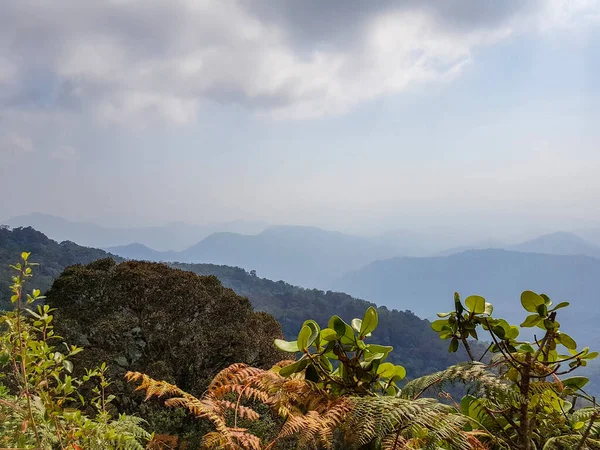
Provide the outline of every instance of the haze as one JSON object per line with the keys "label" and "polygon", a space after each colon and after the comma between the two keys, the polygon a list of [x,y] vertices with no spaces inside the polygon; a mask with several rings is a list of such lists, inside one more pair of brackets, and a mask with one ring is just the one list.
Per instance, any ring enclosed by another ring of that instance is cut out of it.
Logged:
{"label": "haze", "polygon": [[0,18],[0,185],[0,220],[34,211],[112,226],[142,226],[180,221],[199,224],[244,220],[278,224],[311,225],[353,233],[374,234],[391,229],[453,229],[469,238],[520,238],[522,234],[597,227],[600,222],[599,193],[600,143],[600,1],[467,2],[463,1],[346,2],[241,0],[156,2],[136,1],[38,1],[3,2]]}

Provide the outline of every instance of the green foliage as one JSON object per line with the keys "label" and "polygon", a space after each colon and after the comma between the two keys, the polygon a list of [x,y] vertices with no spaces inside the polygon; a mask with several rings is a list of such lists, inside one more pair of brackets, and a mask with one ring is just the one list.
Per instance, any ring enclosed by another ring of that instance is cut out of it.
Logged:
{"label": "green foliage", "polygon": [[[599,448],[600,443],[598,431],[600,427],[596,422],[600,415],[594,399],[583,390],[589,380],[580,376],[560,379],[598,356],[587,347],[579,350],[576,342],[561,329],[557,317],[559,310],[568,306],[567,301],[555,305],[547,295],[525,290],[521,296],[521,304],[526,312],[530,313],[519,326],[509,324],[505,319],[492,317],[493,307],[480,296],[467,297],[464,306],[456,293],[454,311],[437,314],[441,319],[431,324],[442,340],[450,340],[450,351],[455,351],[460,342],[464,345],[472,360],[470,364],[451,367],[445,371],[413,381],[406,386],[403,394],[416,399],[429,388],[435,386],[439,387],[445,382],[460,381],[470,384],[474,394],[465,396],[460,403],[460,411],[472,420],[469,427],[487,432],[489,436],[495,436],[493,444],[500,448],[514,448],[523,450],[561,448]],[[492,340],[486,351],[494,355],[489,364],[477,362],[471,348],[471,339],[478,339],[478,330],[484,330]],[[522,329],[538,327],[540,335],[532,342],[521,339]],[[584,403],[584,407],[576,411],[576,401]]]}
{"label": "green foliage", "polygon": [[274,344],[284,351],[301,352],[301,357],[294,363],[281,368],[280,375],[287,376],[303,371],[307,379],[316,383],[318,387],[329,390],[338,395],[353,393],[376,393],[394,396],[400,391],[396,383],[404,378],[406,374],[405,368],[385,361],[394,347],[368,343],[366,340],[376,328],[378,323],[378,315],[375,308],[369,307],[361,319],[354,319],[351,326],[337,316],[331,316],[327,328],[321,329],[315,321],[307,320],[302,327],[295,342],[276,340]]}
{"label": "green foliage", "polygon": [[[68,345],[54,332],[52,308],[47,305],[38,305],[36,312],[28,308],[43,298],[37,288],[27,295],[24,290],[26,279],[32,276],[34,263],[29,262],[29,253],[23,252],[19,263],[10,266],[17,273],[13,278],[10,300],[16,308],[0,316],[0,373],[6,385],[0,384],[0,446],[5,447],[51,449],[144,449],[143,443],[151,437],[142,427],[143,421],[139,418],[123,415],[113,419],[107,408],[113,398],[106,395],[106,389],[110,384],[106,377],[107,368],[105,364],[94,370],[88,370],[81,378],[74,376],[72,358],[81,352],[81,348]],[[94,395],[86,405],[80,391],[85,383],[96,382],[91,390]],[[93,412],[91,417],[82,408],[88,408]]]}
{"label": "green foliage", "polygon": [[270,367],[284,355],[271,344],[273,339],[282,337],[281,329],[272,316],[263,312],[255,312],[248,300],[223,287],[215,276],[201,277],[190,272],[171,268],[164,264],[132,261],[117,264],[108,258],[84,265],[70,266],[58,277],[47,294],[47,304],[57,309],[57,332],[69,340],[85,347],[86,351],[75,359],[82,366],[92,366],[106,360],[111,366],[110,376],[116,381],[107,391],[117,396],[113,403],[120,412],[134,413],[145,418],[155,432],[182,436],[194,432],[194,423],[188,420],[182,421],[175,411],[171,420],[157,410],[159,405],[148,404],[141,408],[141,399],[131,395],[131,389],[122,378],[127,371],[141,371],[155,377],[173,382],[194,395],[201,395],[215,374],[232,363],[240,361],[260,367]]}
{"label": "green foliage", "polygon": [[[470,420],[454,408],[431,399],[414,399],[400,398],[400,388],[395,384],[405,376],[405,368],[385,361],[393,348],[365,342],[376,329],[379,321],[376,309],[369,307],[361,319],[353,319],[350,325],[337,316],[330,317],[327,328],[321,329],[315,321],[307,320],[300,329],[296,341],[289,342],[278,339],[275,344],[298,355],[298,359],[279,363],[269,370],[262,370],[235,363],[217,375],[203,396],[197,398],[169,383],[155,380],[141,373],[128,373],[128,379],[140,382],[139,389],[146,391],[146,398],[167,397],[166,406],[183,406],[196,417],[210,420],[216,430],[206,434],[203,440],[204,447],[234,450],[249,449],[256,450],[277,448],[284,439],[292,439],[296,444],[295,448],[377,449],[428,448],[463,449],[482,448],[474,432],[463,430]],[[279,431],[269,440],[255,434],[251,426],[241,427],[238,418],[244,418],[250,422],[259,420],[260,416],[248,401],[264,403],[280,416]]]}
{"label": "green foliage", "polygon": [[[305,321],[311,319],[322,325],[327,325],[330,316],[337,315],[350,325],[355,317],[362,318],[365,311],[371,307],[376,309],[378,318],[377,329],[378,342],[382,345],[394,347],[394,351],[390,353],[387,360],[392,363],[401,365],[407,369],[407,377],[416,377],[441,370],[466,359],[468,354],[461,348],[456,354],[447,352],[447,347],[431,331],[429,322],[421,319],[408,311],[391,310],[383,306],[377,307],[372,303],[358,299],[344,293],[301,288],[281,281],[274,281],[254,276],[240,268],[207,264],[188,264],[174,263],[173,266],[203,275],[216,275],[224,285],[249,298],[255,308],[272,314],[281,325],[284,334],[288,341],[294,341]],[[483,346],[474,345],[478,349]]]}
{"label": "green foliage", "polygon": [[[0,311],[11,307],[9,296],[9,287],[12,274],[9,264],[19,259],[23,248],[29,249],[34,255],[39,265],[36,270],[36,284],[42,293],[46,292],[56,277],[68,266],[75,264],[85,264],[100,259],[105,258],[110,255],[102,250],[80,246],[72,242],[67,241],[59,243],[47,238],[44,234],[30,227],[9,229],[5,227],[0,227]],[[119,257],[113,257],[120,261]]]}

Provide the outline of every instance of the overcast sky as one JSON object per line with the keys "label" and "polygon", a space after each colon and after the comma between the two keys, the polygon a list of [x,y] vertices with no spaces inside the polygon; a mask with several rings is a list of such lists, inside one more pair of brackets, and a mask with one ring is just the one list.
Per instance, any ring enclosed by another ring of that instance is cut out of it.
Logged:
{"label": "overcast sky", "polygon": [[574,228],[600,224],[600,2],[592,0],[421,1],[221,0],[154,1],[150,0],[0,0],[0,219],[36,211],[112,225],[157,224],[173,221],[201,223],[243,219],[282,224],[308,224],[349,231],[448,225],[499,230],[510,227]]}

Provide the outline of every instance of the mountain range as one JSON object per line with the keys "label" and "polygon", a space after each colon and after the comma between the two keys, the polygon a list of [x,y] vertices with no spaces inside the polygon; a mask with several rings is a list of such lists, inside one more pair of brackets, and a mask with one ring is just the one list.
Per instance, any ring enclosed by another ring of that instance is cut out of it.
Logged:
{"label": "mountain range", "polygon": [[[156,261],[175,261],[189,263],[207,263],[236,266],[270,279],[287,281],[302,286],[327,289],[340,286],[340,279],[345,275],[377,261],[398,257],[420,257],[449,256],[472,250],[503,249],[508,251],[554,255],[582,255],[600,258],[600,247],[576,234],[565,232],[550,233],[516,244],[508,244],[493,238],[470,245],[456,246],[440,252],[440,236],[435,243],[430,242],[425,231],[395,230],[372,237],[358,236],[306,226],[266,226],[260,223],[236,222],[211,226],[198,226],[180,223],[174,223],[159,227],[131,228],[107,228],[96,225],[69,221],[57,217],[40,214],[31,214],[6,221],[7,225],[23,224],[32,226],[58,240],[70,240],[92,247],[100,247],[123,258]],[[586,230],[587,235],[594,237],[593,230]],[[119,245],[102,245],[108,242],[115,242]]]}
{"label": "mountain range", "polygon": [[182,222],[174,222],[160,226],[117,228],[104,227],[96,224],[84,222],[72,221],[52,215],[39,213],[33,213],[8,219],[0,222],[13,228],[30,226],[58,242],[67,240],[76,242],[80,245],[101,248],[138,243],[159,251],[183,250],[193,245],[213,233],[225,231],[239,233],[255,234],[265,229],[268,225],[264,222],[242,221],[243,220],[205,225],[195,225]]}
{"label": "mountain range", "polygon": [[554,255],[494,249],[482,250],[471,250],[448,256],[414,258],[408,257],[377,261],[344,276],[335,284],[334,288],[393,308],[408,309],[421,317],[434,318],[436,312],[451,310],[453,303],[453,292],[459,292],[463,298],[470,295],[481,295],[493,304],[497,313],[515,323],[520,323],[526,315],[520,304],[520,293],[526,289],[549,295],[556,302],[569,301],[573,305],[560,314],[560,322],[572,330],[574,336],[596,340],[600,339],[600,330],[597,326],[600,316],[600,259],[581,255]]}
{"label": "mountain range", "polygon": [[[434,319],[436,313],[450,310],[453,306],[453,294],[458,291],[463,298],[475,294],[483,296],[494,305],[496,315],[518,324],[527,316],[520,304],[520,292],[530,290],[548,294],[555,302],[570,301],[571,307],[561,311],[559,318],[562,328],[582,343],[593,347],[600,339],[600,289],[600,258],[582,255],[557,255],[498,249],[466,250],[447,256],[419,257],[396,257],[374,261],[328,281],[328,291],[295,287],[281,281],[271,281],[252,272],[227,265],[176,263],[169,264],[198,273],[217,275],[225,285],[250,298],[256,307],[274,314],[289,333],[297,329],[305,318],[326,316],[337,311],[344,316],[354,314],[365,305],[355,304],[353,298],[360,297],[397,311],[406,311],[410,316]],[[199,254],[204,258],[217,259],[239,258],[240,254],[252,259],[247,268],[255,267],[259,270],[279,270],[281,277],[302,278],[308,275],[333,274],[332,266],[339,263],[338,272],[358,262],[357,256],[370,256],[357,250],[371,251],[372,246],[362,247],[364,241],[348,241],[348,237],[337,233],[325,234],[319,229],[276,227],[253,236],[244,236],[219,232],[180,254],[192,258]],[[111,255],[101,250],[79,246],[71,242],[57,243],[31,228],[10,230],[0,228],[0,262],[8,271],[7,264],[16,260],[21,250],[31,250],[42,263],[36,278],[39,287],[45,289],[66,265],[84,263]],[[570,243],[572,236],[557,234],[528,242],[520,249],[547,250],[553,239]],[[389,336],[395,341],[396,333],[406,339],[408,322],[403,320]],[[357,245],[356,253],[342,253],[335,259],[335,247]],[[416,322],[410,327],[418,327],[418,337],[424,333],[423,327]],[[410,358],[410,349],[404,349],[403,358]],[[294,275],[293,270],[303,271],[303,275]],[[301,253],[298,248],[301,242],[305,244]],[[298,259],[292,266],[289,259]],[[582,244],[577,238],[573,243]]]}
{"label": "mountain range", "polygon": [[375,243],[367,238],[311,227],[289,226],[274,226],[254,235],[245,235],[233,233],[214,233],[193,246],[181,252],[156,252],[149,248],[134,244],[127,246],[106,248],[109,252],[131,259],[145,259],[157,261],[173,261],[193,263],[208,263],[243,267],[247,270],[254,270],[261,276],[276,280],[283,280],[304,286],[327,287],[331,281],[352,270],[356,270],[368,263],[379,259],[392,257],[399,254],[396,248],[388,245]]}

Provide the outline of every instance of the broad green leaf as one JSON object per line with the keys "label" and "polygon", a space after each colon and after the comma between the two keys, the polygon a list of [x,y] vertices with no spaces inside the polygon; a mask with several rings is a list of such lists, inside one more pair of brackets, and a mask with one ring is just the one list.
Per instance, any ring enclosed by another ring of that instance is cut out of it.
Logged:
{"label": "broad green leaf", "polygon": [[292,364],[282,367],[279,372],[280,376],[286,377],[298,372],[302,371],[308,365],[308,360],[304,355],[301,359]]}
{"label": "broad green leaf", "polygon": [[453,353],[457,351],[459,346],[459,342],[457,338],[455,336],[454,339],[453,337],[449,346],[449,352]]}
{"label": "broad green leaf", "polygon": [[539,316],[544,317],[547,315],[548,310],[546,305],[544,304],[537,306],[537,311],[539,315]]}
{"label": "broad green leaf", "polygon": [[576,349],[577,345],[575,341],[570,336],[565,333],[560,332],[558,335],[558,339],[560,343],[569,349]]}
{"label": "broad green leaf", "polygon": [[484,298],[476,295],[472,295],[465,299],[465,304],[469,311],[476,314],[483,314],[485,311],[485,305],[486,303]]}
{"label": "broad green leaf", "polygon": [[537,313],[537,307],[546,303],[543,297],[532,291],[524,291],[521,295],[521,303],[525,310],[533,313]]}
{"label": "broad green leaf", "polygon": [[322,340],[329,342],[337,339],[337,336],[336,331],[330,328],[326,328],[322,330],[321,331],[320,335]]}
{"label": "broad green leaf", "polygon": [[588,384],[589,380],[587,377],[579,376],[573,376],[575,377],[570,377],[561,381],[564,387],[575,389],[575,390],[583,388],[584,386]]}
{"label": "broad green leaf", "polygon": [[542,294],[539,295],[544,299],[544,302],[547,307],[551,306],[552,302],[552,301],[547,295],[542,293]]}
{"label": "broad green leaf", "polygon": [[573,424],[573,428],[574,430],[578,430],[584,427],[585,425],[585,423],[581,421],[579,421]]}
{"label": "broad green leaf", "polygon": [[394,375],[396,368],[396,367],[393,363],[387,362],[381,363],[377,371],[377,375],[378,375],[383,378],[390,378]]}
{"label": "broad green leaf", "polygon": [[303,324],[303,326],[307,326],[311,329],[311,333],[308,339],[308,347],[310,347],[316,340],[319,335],[320,331],[320,328],[318,324],[313,320],[306,320]]}
{"label": "broad green leaf", "polygon": [[543,319],[537,314],[528,315],[524,322],[519,326],[523,327],[533,327],[537,325]]}
{"label": "broad green leaf", "polygon": [[524,352],[535,353],[535,351],[533,347],[528,343],[527,343],[520,345],[520,350]]}
{"label": "broad green leaf", "polygon": [[448,312],[444,313],[437,313],[437,316],[441,318],[444,318],[449,316],[453,314],[453,312]]}
{"label": "broad green leaf", "polygon": [[393,346],[386,346],[374,344],[368,344],[366,349],[368,352],[375,353],[383,353],[387,355],[388,354],[393,350]]}
{"label": "broad green leaf", "polygon": [[309,345],[309,339],[311,335],[312,331],[310,327],[308,325],[304,325],[301,329],[299,333],[297,338],[297,342],[298,348],[302,351],[306,351]]}
{"label": "broad green leaf", "polygon": [[354,330],[358,333],[360,333],[362,323],[362,319],[361,319],[356,318],[351,321],[351,325]]}
{"label": "broad green leaf", "polygon": [[600,354],[597,352],[590,352],[583,356],[583,359],[595,359]]}
{"label": "broad green leaf", "polygon": [[562,308],[568,307],[571,304],[568,302],[559,302],[554,308],[553,307],[551,311],[555,311]]}
{"label": "broad green leaf", "polygon": [[387,355],[383,353],[369,353],[369,355],[367,356],[365,356],[364,361],[369,362],[376,360],[380,360],[385,358]]}
{"label": "broad green leaf", "polygon": [[449,324],[449,321],[446,319],[442,319],[438,320],[435,320],[435,321],[431,323],[431,327],[434,331],[438,332],[442,331],[443,327]]}
{"label": "broad green leaf", "polygon": [[274,343],[276,347],[277,347],[281,350],[291,353],[295,353],[299,351],[297,341],[291,341],[291,342],[279,339],[275,339]]}
{"label": "broad green leaf", "polygon": [[394,374],[392,378],[393,381],[399,381],[405,378],[406,374],[406,370],[403,366],[397,365],[396,364]]}
{"label": "broad green leaf", "polygon": [[493,305],[490,303],[486,302],[485,304],[484,313],[491,316],[493,312]]}
{"label": "broad green leaf", "polygon": [[360,331],[360,336],[364,337],[375,330],[378,324],[378,314],[375,308],[371,305],[366,311],[361,324]]}
{"label": "broad green leaf", "polygon": [[342,338],[346,333],[347,328],[350,328],[339,316],[335,315],[330,318],[328,325],[328,328],[334,329],[336,333],[338,338]]}
{"label": "broad green leaf", "polygon": [[505,331],[505,339],[516,339],[519,335],[520,331],[518,327],[516,326],[510,326],[508,330]]}
{"label": "broad green leaf", "polygon": [[62,363],[64,367],[67,372],[71,373],[73,369],[73,365],[71,361],[67,360],[63,360]]}

